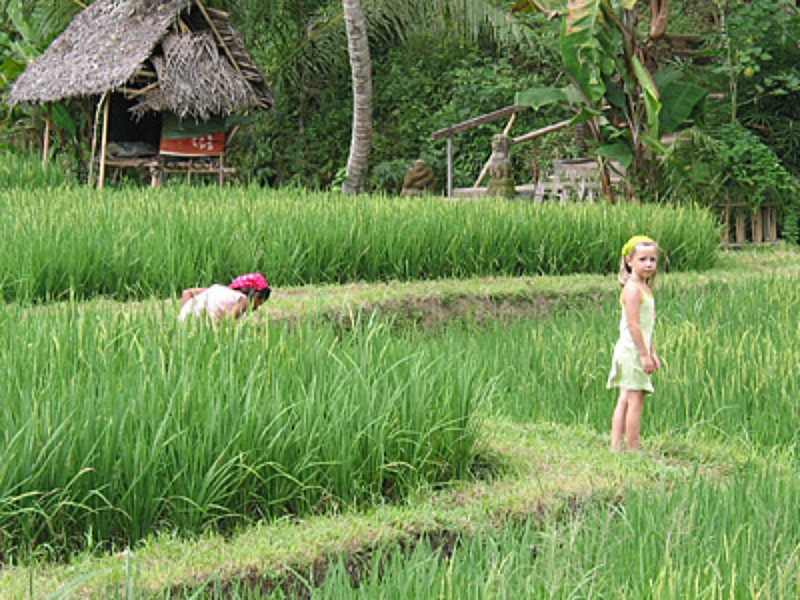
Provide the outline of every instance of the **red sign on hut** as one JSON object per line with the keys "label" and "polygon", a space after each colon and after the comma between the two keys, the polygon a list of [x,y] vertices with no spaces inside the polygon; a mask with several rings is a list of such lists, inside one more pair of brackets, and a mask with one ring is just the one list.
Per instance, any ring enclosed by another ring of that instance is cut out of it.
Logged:
{"label": "red sign on hut", "polygon": [[163,113],[162,118],[162,133],[159,148],[160,154],[164,155],[192,157],[197,156],[214,156],[223,154],[225,150],[225,118],[213,118],[206,121],[200,121],[190,118],[180,119],[172,113]]}

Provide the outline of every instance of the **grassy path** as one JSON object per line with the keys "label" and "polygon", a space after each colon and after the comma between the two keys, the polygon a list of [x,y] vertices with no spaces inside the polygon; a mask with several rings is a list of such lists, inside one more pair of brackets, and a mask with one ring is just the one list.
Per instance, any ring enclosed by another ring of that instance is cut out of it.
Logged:
{"label": "grassy path", "polygon": [[[618,291],[614,276],[584,275],[567,276],[505,277],[486,277],[462,280],[443,280],[290,287],[284,288],[278,283],[268,303],[248,318],[259,320],[297,320],[317,318],[343,320],[353,318],[360,313],[378,312],[423,325],[432,325],[451,318],[467,318],[479,321],[495,318],[542,315],[553,309],[566,306],[572,309],[612,298]],[[723,252],[715,269],[700,273],[667,273],[660,275],[659,285],[667,284],[690,287],[751,277],[800,275],[800,250],[783,246]],[[146,300],[139,302],[120,302],[102,299],[90,301],[86,303],[118,306],[120,310],[138,310],[159,311],[166,315],[178,314],[178,298]],[[32,310],[55,310],[59,305],[45,305]]]}
{"label": "grassy path", "polygon": [[[573,276],[501,277],[478,278],[467,280],[448,280],[331,286],[308,286],[277,290],[267,305],[256,314],[261,318],[280,319],[306,318],[321,315],[336,318],[344,318],[359,311],[377,311],[400,315],[426,323],[449,317],[495,318],[501,316],[543,314],[556,305],[566,303],[574,308],[582,303],[599,301],[617,294],[614,276],[574,275]],[[662,282],[667,281],[683,286],[701,286],[713,282],[724,282],[737,278],[800,274],[800,252],[793,248],[779,247],[723,252],[715,269],[701,273],[667,273],[660,276]]]}
{"label": "grassy path", "polygon": [[582,427],[551,424],[518,424],[502,421],[486,422],[486,455],[503,467],[491,480],[462,483],[448,490],[422,492],[406,504],[314,517],[298,522],[289,519],[273,524],[254,527],[229,539],[212,535],[188,542],[161,537],[129,553],[99,558],[87,557],[68,566],[43,566],[4,570],[0,579],[0,597],[26,598],[32,589],[34,598],[61,597],[109,597],[112,589],[134,591],[134,597],[158,596],[171,589],[179,597],[213,583],[245,581],[265,589],[294,581],[294,573],[311,573],[324,578],[323,561],[330,556],[343,554],[361,559],[373,549],[392,544],[412,545],[421,538],[441,540],[443,544],[458,534],[471,534],[480,529],[497,526],[511,519],[533,515],[543,518],[556,518],[565,511],[575,511],[590,501],[618,502],[627,487],[668,486],[697,475],[725,476],[753,459],[725,448],[657,438],[649,440],[649,451],[640,455],[613,455],[605,450],[606,436]]}

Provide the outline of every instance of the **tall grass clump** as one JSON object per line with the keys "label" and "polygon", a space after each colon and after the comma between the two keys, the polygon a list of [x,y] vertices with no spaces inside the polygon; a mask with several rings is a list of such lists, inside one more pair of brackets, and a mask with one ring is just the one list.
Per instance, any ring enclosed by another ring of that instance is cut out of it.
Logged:
{"label": "tall grass clump", "polygon": [[[412,338],[392,336],[387,327],[365,321],[345,336],[331,327],[298,326],[292,329],[244,322],[214,328],[177,324],[173,315],[128,315],[108,309],[85,309],[73,304],[26,310],[7,305],[0,313],[0,418],[3,440],[0,456],[0,548],[7,562],[37,546],[59,553],[91,544],[129,544],[158,529],[198,533],[209,527],[224,530],[243,522],[402,497],[417,486],[441,484],[465,475],[471,461],[476,437],[475,413],[493,391],[479,365],[465,354],[444,358],[417,347]],[[453,359],[460,368],[446,366]]]}
{"label": "tall grass clump", "polygon": [[51,196],[52,190],[67,183],[67,178],[62,168],[56,164],[52,162],[43,165],[41,158],[23,155],[9,151],[0,152],[0,190],[17,190],[24,189],[47,196]]}
{"label": "tall grass clump", "polygon": [[[631,491],[620,505],[592,504],[554,520],[512,522],[451,543],[436,543],[426,539],[409,551],[381,548],[368,558],[346,556],[328,561],[324,583],[317,589],[309,583],[319,579],[310,573],[298,573],[298,596],[314,598],[467,598],[646,598],[676,600],[686,598],[795,598],[800,594],[800,507],[800,482],[768,469],[749,473],[728,483],[701,479],[672,489]],[[287,598],[280,588],[271,594],[254,595],[244,585],[238,590],[227,587],[224,595],[208,595],[217,598]]]}
{"label": "tall grass clump", "polygon": [[121,299],[170,295],[189,285],[227,280],[238,273],[260,269],[277,286],[317,283],[427,279],[489,275],[525,275],[611,272],[617,268],[619,247],[632,233],[645,232],[660,240],[669,270],[702,270],[714,265],[719,237],[715,218],[705,210],[642,205],[571,204],[567,205],[498,201],[453,202],[445,199],[406,200],[286,191],[189,187],[160,190],[122,189],[101,194],[85,188],[46,193],[11,190],[0,194],[0,208],[7,216],[0,225],[4,248],[0,256],[0,296],[7,300],[39,301],[70,296],[81,298],[106,295]]}

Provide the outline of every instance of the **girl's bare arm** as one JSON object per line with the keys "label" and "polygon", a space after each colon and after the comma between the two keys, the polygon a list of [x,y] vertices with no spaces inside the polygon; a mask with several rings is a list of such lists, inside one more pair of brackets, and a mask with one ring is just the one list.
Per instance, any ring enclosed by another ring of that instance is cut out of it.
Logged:
{"label": "girl's bare arm", "polygon": [[655,345],[651,344],[650,354],[654,362],[655,368],[655,370],[659,370],[661,367],[661,361],[659,356],[657,352],[656,353]]}
{"label": "girl's bare arm", "polygon": [[245,295],[237,300],[236,304],[232,307],[228,313],[228,316],[235,319],[240,317],[247,309],[248,303],[248,299]]}

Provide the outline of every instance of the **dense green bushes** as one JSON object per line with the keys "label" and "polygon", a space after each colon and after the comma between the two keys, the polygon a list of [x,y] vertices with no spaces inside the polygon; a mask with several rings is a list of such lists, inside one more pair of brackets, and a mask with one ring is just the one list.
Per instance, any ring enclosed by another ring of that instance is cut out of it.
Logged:
{"label": "dense green bushes", "polygon": [[456,202],[435,198],[411,201],[374,197],[348,198],[337,194],[277,193],[259,189],[173,188],[161,191],[129,189],[101,194],[85,189],[54,189],[44,192],[11,191],[0,196],[0,208],[7,216],[0,225],[4,248],[0,256],[0,294],[4,299],[29,301],[106,295],[121,299],[171,295],[189,285],[226,281],[240,272],[262,270],[276,288],[309,283],[427,279],[489,275],[529,275],[616,271],[620,245],[633,233],[646,232],[658,239],[664,249],[666,269],[701,270],[713,265],[719,236],[714,218],[702,210],[631,205],[549,204],[495,200]]}
{"label": "dense green bushes", "polygon": [[714,209],[727,201],[745,204],[754,211],[764,204],[773,203],[778,209],[780,227],[783,240],[798,243],[798,220],[800,216],[799,182],[786,169],[772,150],[755,135],[738,123],[727,123],[704,132],[695,128],[682,131],[663,157],[657,178],[658,193],[662,202],[678,205],[687,200]]}
{"label": "dense green bushes", "polygon": [[[555,76],[555,60],[548,64],[546,51],[529,58],[521,50],[501,49],[490,43],[481,44],[435,31],[420,31],[390,46],[373,48],[374,83],[373,114],[373,141],[370,159],[372,188],[377,191],[398,192],[406,170],[417,157],[427,160],[438,175],[438,190],[445,188],[445,143],[431,141],[431,132],[514,103],[514,92]],[[298,184],[313,189],[327,188],[335,181],[337,171],[345,166],[349,146],[352,109],[349,72],[346,64],[340,64],[320,75],[308,74],[300,86],[282,89],[276,96],[276,106],[270,114],[256,115],[253,124],[237,138],[231,159],[239,164],[244,179],[276,186]],[[462,134],[457,138],[454,168],[456,186],[473,183],[489,155],[491,134],[501,131],[505,122],[495,122]],[[549,114],[522,114],[513,132],[521,133],[553,121]],[[513,148],[517,173],[530,173],[530,146]],[[553,139],[541,143],[540,159],[547,160]]]}

